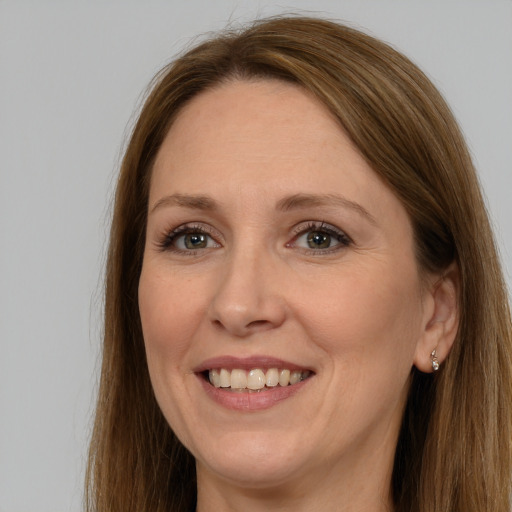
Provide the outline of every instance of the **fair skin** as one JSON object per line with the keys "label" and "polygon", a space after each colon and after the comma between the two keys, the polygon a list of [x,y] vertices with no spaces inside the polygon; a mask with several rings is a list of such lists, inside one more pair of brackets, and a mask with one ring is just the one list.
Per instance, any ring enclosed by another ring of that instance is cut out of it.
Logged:
{"label": "fair skin", "polygon": [[[431,275],[422,280],[415,259],[411,223],[401,203],[370,168],[327,110],[301,88],[277,81],[233,81],[200,94],[181,111],[159,150],[151,179],[145,252],[139,287],[139,304],[150,374],[158,404],[177,436],[196,458],[198,485],[198,511],[306,510],[372,512],[391,510],[390,483],[394,453],[412,366],[430,372],[430,352],[436,347],[440,362],[446,357],[456,328],[454,280]],[[297,370],[303,380],[291,386],[268,385],[259,391],[218,387],[208,382],[208,371],[261,369],[264,374],[271,368]]]}

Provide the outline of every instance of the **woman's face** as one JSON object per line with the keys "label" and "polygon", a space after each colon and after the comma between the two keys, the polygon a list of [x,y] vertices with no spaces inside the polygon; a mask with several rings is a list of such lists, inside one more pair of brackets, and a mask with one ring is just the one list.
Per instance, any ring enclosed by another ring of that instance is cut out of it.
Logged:
{"label": "woman's face", "polygon": [[175,433],[197,460],[198,479],[216,478],[222,481],[257,487],[351,475],[372,478],[373,473],[389,477],[413,360],[430,313],[415,261],[411,224],[402,205],[371,169],[326,109],[302,89],[278,81],[232,82],[200,94],[181,111],[158,152],[151,180],[146,244],[139,288],[139,304],[150,375],[158,403]]}

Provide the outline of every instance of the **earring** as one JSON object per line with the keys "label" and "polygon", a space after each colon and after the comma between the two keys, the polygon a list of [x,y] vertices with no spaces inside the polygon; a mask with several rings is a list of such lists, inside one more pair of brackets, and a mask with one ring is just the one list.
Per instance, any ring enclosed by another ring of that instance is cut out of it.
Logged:
{"label": "earring", "polygon": [[436,349],[434,349],[431,354],[431,360],[432,368],[433,372],[437,372],[439,370],[440,364],[438,358],[437,359]]}

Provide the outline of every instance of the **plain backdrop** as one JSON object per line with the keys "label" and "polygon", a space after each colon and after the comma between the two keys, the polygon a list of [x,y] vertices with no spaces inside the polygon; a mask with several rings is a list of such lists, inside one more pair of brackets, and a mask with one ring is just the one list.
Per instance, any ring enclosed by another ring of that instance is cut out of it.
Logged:
{"label": "plain backdrop", "polygon": [[298,11],[329,16],[364,29],[398,47],[423,68],[446,96],[465,132],[484,186],[510,285],[512,269],[512,1],[489,0],[430,1],[414,0],[311,0],[282,2],[221,0],[117,1],[46,1],[0,0],[0,467],[0,512],[80,511],[82,504],[83,474],[98,372],[101,331],[102,277],[112,191],[122,148],[146,86],[156,71],[199,34],[224,27],[229,21],[238,22],[281,12]]}

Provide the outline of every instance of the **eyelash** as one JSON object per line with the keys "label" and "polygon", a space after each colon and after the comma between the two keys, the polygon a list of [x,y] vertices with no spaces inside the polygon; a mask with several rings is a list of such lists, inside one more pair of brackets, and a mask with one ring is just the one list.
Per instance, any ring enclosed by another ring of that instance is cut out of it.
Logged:
{"label": "eyelash", "polygon": [[304,235],[311,232],[317,232],[326,234],[334,238],[338,243],[337,245],[324,249],[311,249],[301,248],[308,255],[312,255],[319,256],[333,253],[352,245],[353,241],[346,233],[335,227],[322,221],[320,222],[311,221],[305,225],[301,224],[294,229],[294,236],[292,241],[286,244],[287,247],[293,247],[297,240]]}
{"label": "eyelash", "polygon": [[[332,237],[339,243],[334,246],[324,249],[314,249],[298,248],[308,255],[313,255],[317,256],[334,253],[349,246],[353,243],[349,236],[338,228],[324,222],[311,221],[304,224],[300,224],[293,229],[293,239],[284,246],[289,247],[296,247],[296,241],[302,236],[310,232],[317,232],[326,234]],[[221,245],[216,241],[219,237],[216,231],[202,224],[192,224],[188,223],[177,227],[169,232],[165,232],[157,244],[160,250],[176,252],[182,255],[194,255],[203,249],[180,249],[175,246],[176,241],[182,236],[189,234],[207,235],[217,246]]]}
{"label": "eyelash", "polygon": [[193,250],[179,249],[174,246],[179,237],[189,234],[198,234],[206,235],[212,239],[217,244],[219,243],[215,241],[214,230],[208,228],[208,227],[201,224],[184,224],[174,229],[169,232],[165,232],[161,239],[158,243],[158,247],[163,251],[170,251],[185,255],[192,255],[197,254],[198,250]]}

